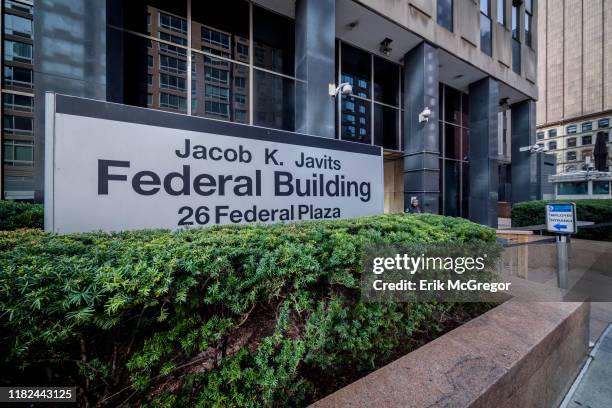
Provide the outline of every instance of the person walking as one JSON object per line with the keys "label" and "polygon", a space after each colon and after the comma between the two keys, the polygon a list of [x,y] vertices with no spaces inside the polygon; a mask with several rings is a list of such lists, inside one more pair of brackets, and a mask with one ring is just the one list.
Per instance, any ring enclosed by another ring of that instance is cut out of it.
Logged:
{"label": "person walking", "polygon": [[407,213],[420,213],[422,212],[420,207],[418,199],[416,197],[412,197],[411,200],[410,206],[404,211]]}

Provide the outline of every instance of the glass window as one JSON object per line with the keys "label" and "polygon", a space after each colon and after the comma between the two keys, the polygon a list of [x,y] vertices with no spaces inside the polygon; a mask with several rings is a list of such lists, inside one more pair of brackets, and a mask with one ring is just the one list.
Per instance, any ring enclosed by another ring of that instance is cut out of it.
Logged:
{"label": "glass window", "polygon": [[342,96],[341,105],[341,139],[346,140],[371,144],[371,103],[358,98]]}
{"label": "glass window", "polygon": [[32,63],[32,45],[15,41],[5,40],[4,45],[5,43],[4,54],[5,60],[12,61],[22,62],[27,63]]}
{"label": "glass window", "polygon": [[294,117],[295,95],[295,87],[294,80],[282,77],[258,70],[254,70],[253,87],[255,116],[254,121],[256,125],[292,131],[295,129]]}
{"label": "glass window", "polygon": [[30,96],[21,95],[9,93],[3,93],[3,98],[4,110],[9,110],[31,112],[33,108],[33,98]]}
{"label": "glass window", "polygon": [[4,22],[5,26],[4,30],[5,34],[13,35],[28,38],[32,38],[33,31],[32,26],[32,20],[23,17],[10,14],[4,14]]}
{"label": "glass window", "polygon": [[593,130],[592,129],[592,122],[584,122],[586,123],[582,123],[581,128],[582,132],[589,131]]}
{"label": "glass window", "polygon": [[569,134],[573,134],[577,132],[577,125],[571,125],[566,127],[566,133]]}
{"label": "glass window", "polygon": [[342,53],[341,82],[347,82],[351,84],[353,88],[353,95],[365,98],[370,98],[371,64],[371,55],[364,51],[358,49],[347,44],[343,43],[341,47]]}
{"label": "glass window", "polygon": [[481,12],[480,17],[480,47],[483,52],[490,56],[492,55],[492,33],[491,35],[492,27],[492,23],[490,18],[486,15]]}
{"label": "glass window", "polygon": [[460,160],[462,158],[461,149],[461,143],[462,135],[461,128],[457,126],[449,124],[444,124],[444,157],[447,158]]}
{"label": "glass window", "polygon": [[254,53],[254,65],[260,67],[288,75],[294,75],[295,54],[294,49],[295,43],[294,36],[295,32],[293,20],[254,5],[253,10],[253,19]]}
{"label": "glass window", "polygon": [[229,0],[221,2],[192,1],[193,33],[201,32],[201,36],[192,35],[192,47],[201,50],[247,63],[249,62],[249,3],[244,0]]}
{"label": "glass window", "polygon": [[374,101],[381,102],[390,105],[399,106],[399,89],[400,81],[399,66],[393,63],[378,57],[374,57]]}
{"label": "glass window", "polygon": [[437,20],[438,24],[452,32],[453,30],[453,0],[437,0]]}
{"label": "glass window", "polygon": [[532,47],[532,21],[533,19],[531,14],[527,12],[525,14],[525,44],[530,47]]}
{"label": "glass window", "polygon": [[186,80],[185,78],[172,75],[168,74],[160,73],[160,88],[169,89],[181,90],[182,91],[186,90]]}
{"label": "glass window", "polygon": [[581,153],[581,160],[584,161],[588,158],[592,158],[592,150],[590,149],[586,149],[588,150],[583,150]]}
{"label": "glass window", "polygon": [[3,71],[5,84],[11,86],[31,88],[33,84],[33,75],[31,69],[21,68],[22,67],[5,66]]}
{"label": "glass window", "polygon": [[536,136],[537,140],[541,140],[544,139],[544,132],[540,132],[542,131],[538,132],[537,131]]}
{"label": "glass window", "polygon": [[503,25],[507,24],[506,23],[506,15],[505,4],[505,0],[497,0],[497,22]]}
{"label": "glass window", "polygon": [[186,112],[186,98],[182,96],[167,93],[163,92],[160,92],[160,107],[174,109],[182,112]]}
{"label": "glass window", "polygon": [[444,89],[445,90],[444,97],[444,120],[451,123],[460,124],[461,112],[461,92],[451,87],[445,86]]}
{"label": "glass window", "polygon": [[593,190],[593,194],[603,194],[608,195],[610,192],[610,182],[608,181],[593,181],[593,187],[592,185]]}
{"label": "glass window", "polygon": [[519,7],[516,5],[514,1],[512,3],[512,19],[511,23],[512,37],[513,39],[520,40],[520,34],[519,36],[520,30]]}
{"label": "glass window", "polygon": [[[107,20],[109,24],[113,26],[127,29],[132,31],[157,37],[162,30],[167,31],[171,31],[175,33],[186,37],[187,31],[187,4],[186,0],[174,0],[170,1],[166,0],[107,0]],[[199,2],[193,1],[194,6]]]}
{"label": "glass window", "polygon": [[577,139],[574,137],[567,139],[567,147],[575,147],[577,144]]}
{"label": "glass window", "polygon": [[567,161],[572,161],[576,160],[576,152],[574,151],[569,151],[571,152],[567,152],[566,157]]}
{"label": "glass window", "polygon": [[4,5],[6,10],[13,10],[24,13],[33,14],[33,6],[22,3],[17,1],[11,0],[5,0]]}
{"label": "glass window", "polygon": [[549,142],[548,146],[549,150],[553,150],[557,149],[557,143],[556,141],[553,141]]}
{"label": "glass window", "polygon": [[558,195],[586,195],[588,192],[588,187],[587,182],[581,181],[583,182],[566,182],[558,183]]}
{"label": "glass window", "polygon": [[187,61],[182,59],[177,58],[165,55],[160,55],[160,70],[167,71],[173,73],[181,74],[185,74],[187,69]]}
{"label": "glass window", "polygon": [[160,12],[159,15],[159,23],[161,27],[166,29],[172,31],[186,35],[187,33],[187,20],[183,18]]}
{"label": "glass window", "polygon": [[609,126],[609,119],[607,118],[603,119],[600,119],[598,122],[598,127],[601,128],[608,128]]}
{"label": "glass window", "polygon": [[6,139],[3,143],[4,149],[4,160],[5,164],[17,166],[32,166],[33,160],[33,143],[30,141],[23,141]]}
{"label": "glass window", "polygon": [[394,108],[389,107],[378,104],[375,104],[374,109],[374,144],[381,146],[387,149],[397,150],[399,149],[398,128],[399,110]]}
{"label": "glass window", "polygon": [[9,115],[4,115],[3,120],[3,128],[4,132],[16,135],[20,135],[31,136],[33,129],[33,119],[30,117],[17,116]]}
{"label": "glass window", "polygon": [[557,135],[557,130],[555,129],[552,129],[548,130],[548,136],[549,138],[556,137]]}
{"label": "glass window", "polygon": [[461,176],[460,172],[461,168],[461,162],[450,160],[444,160],[444,187],[443,191],[444,197],[444,215],[451,216],[461,216]]}
{"label": "glass window", "polygon": [[585,145],[592,144],[592,135],[584,135],[586,136],[582,136],[582,145]]}
{"label": "glass window", "polygon": [[171,34],[164,32],[159,32],[159,39],[177,44],[182,46],[186,46],[187,44],[187,39],[184,37],[179,36]]}

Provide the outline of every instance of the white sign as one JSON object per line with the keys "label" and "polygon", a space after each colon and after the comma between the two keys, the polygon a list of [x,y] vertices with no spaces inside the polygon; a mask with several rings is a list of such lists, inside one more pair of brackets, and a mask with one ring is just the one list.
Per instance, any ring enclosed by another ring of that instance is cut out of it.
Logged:
{"label": "white sign", "polygon": [[102,230],[111,231],[157,228],[172,229],[220,224],[291,222],[303,220],[347,218],[383,212],[383,168],[381,147],[297,134],[79,98],[47,94],[46,129],[45,230],[61,233]]}
{"label": "white sign", "polygon": [[548,231],[563,234],[576,234],[576,220],[575,203],[553,203],[546,205],[546,223]]}

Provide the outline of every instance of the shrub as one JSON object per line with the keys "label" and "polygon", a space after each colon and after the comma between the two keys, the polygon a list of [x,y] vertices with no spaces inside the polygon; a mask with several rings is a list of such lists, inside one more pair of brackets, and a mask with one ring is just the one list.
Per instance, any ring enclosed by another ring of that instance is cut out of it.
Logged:
{"label": "shrub", "polygon": [[377,366],[399,349],[406,351],[417,345],[415,340],[422,331],[433,337],[443,329],[442,319],[470,306],[433,303],[365,303],[360,300],[360,258],[364,245],[371,243],[428,242],[495,242],[495,231],[458,218],[425,214],[417,215],[384,215],[328,222],[311,222],[264,226],[220,226],[174,232],[156,231],[54,235],[34,229],[0,233],[0,383],[77,384],[79,403],[103,406],[125,403],[155,406],[237,406],[302,405],[322,396],[312,378],[333,378],[336,371],[361,372]]}
{"label": "shrub", "polygon": [[[576,204],[577,217],[578,221],[591,221],[597,224],[612,222],[612,200],[606,199],[586,199],[582,200],[569,200]],[[514,204],[512,208],[512,222],[513,226],[518,227],[543,224],[545,223],[545,205],[555,201],[548,201],[542,200]],[[578,228],[577,238],[612,241],[612,225],[603,225],[605,226],[590,228]]]}
{"label": "shrub", "polygon": [[44,215],[43,206],[39,204],[35,204],[5,200],[0,200],[0,230],[13,230],[21,228],[43,228],[43,219]]}

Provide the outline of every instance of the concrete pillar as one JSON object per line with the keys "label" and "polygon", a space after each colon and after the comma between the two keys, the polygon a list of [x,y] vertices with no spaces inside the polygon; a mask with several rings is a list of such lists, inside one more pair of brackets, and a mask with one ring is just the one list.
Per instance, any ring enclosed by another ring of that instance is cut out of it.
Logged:
{"label": "concrete pillar", "polygon": [[498,190],[498,168],[497,164],[498,148],[498,114],[499,98],[498,81],[488,77],[469,85],[469,93],[470,134],[469,143],[469,160],[470,164],[469,177],[469,219],[477,223],[496,228],[498,223],[497,216]]}
{"label": "concrete pillar", "polygon": [[532,100],[527,100],[511,105],[511,155],[512,199],[513,203],[536,200],[538,199],[537,155],[533,154],[528,151],[520,152],[521,147],[533,146],[536,142],[536,103]]}
{"label": "concrete pillar", "polygon": [[335,66],[335,0],[296,0],[295,30],[295,47],[296,77],[307,82],[296,81],[296,103],[295,124],[296,132],[331,138],[335,138],[335,99],[328,95],[328,83],[336,83]]}
{"label": "concrete pillar", "polygon": [[[410,204],[411,197],[416,196],[419,200],[423,211],[433,213],[439,213],[439,179],[440,175],[439,164],[439,114],[438,49],[430,44],[423,42],[404,55],[404,105],[403,122],[404,138],[403,142],[404,150],[404,207],[407,208]],[[426,107],[430,108],[431,114],[427,122],[419,123],[419,115]]]}
{"label": "concrete pillar", "polygon": [[[47,0],[35,3],[34,22],[35,117],[34,126],[35,133],[34,142],[34,200],[42,203],[44,194],[44,144],[45,92],[53,92],[104,100],[106,95],[106,2],[86,0]],[[79,148],[75,145],[75,155]]]}

